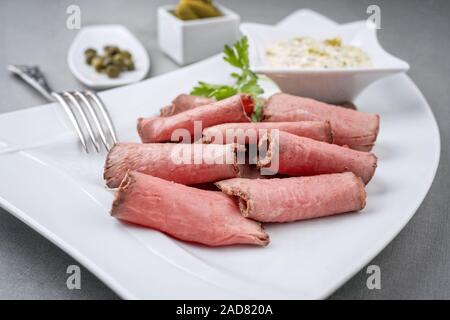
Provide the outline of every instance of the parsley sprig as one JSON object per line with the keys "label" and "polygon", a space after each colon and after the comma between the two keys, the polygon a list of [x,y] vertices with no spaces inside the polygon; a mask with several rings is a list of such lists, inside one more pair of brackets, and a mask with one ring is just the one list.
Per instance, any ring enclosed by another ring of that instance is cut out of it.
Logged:
{"label": "parsley sprig", "polygon": [[252,116],[252,121],[261,121],[263,100],[260,96],[264,91],[258,82],[258,77],[250,68],[248,50],[248,40],[245,36],[237,42],[231,47],[225,44],[224,53],[224,60],[240,71],[231,73],[231,77],[235,79],[235,85],[229,85],[213,84],[200,81],[191,91],[192,95],[214,98],[218,100],[224,99],[239,93],[245,93],[251,95],[255,103],[255,107]]}

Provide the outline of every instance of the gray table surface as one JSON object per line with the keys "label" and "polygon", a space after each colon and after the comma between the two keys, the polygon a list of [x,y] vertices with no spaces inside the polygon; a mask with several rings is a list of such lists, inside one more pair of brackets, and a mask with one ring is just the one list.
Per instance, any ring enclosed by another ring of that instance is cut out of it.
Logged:
{"label": "gray table surface", "polygon": [[[411,64],[410,76],[420,88],[428,100],[439,124],[442,142],[441,162],[431,190],[413,218],[400,234],[370,264],[380,265],[382,290],[369,290],[366,285],[367,274],[365,267],[333,295],[331,299],[450,299],[450,231],[449,208],[450,173],[449,125],[450,93],[449,79],[450,73],[450,2],[445,0],[411,1],[292,0],[288,1],[246,0],[229,0],[222,2],[241,14],[243,20],[266,23],[275,23],[296,9],[309,8],[322,13],[341,23],[367,18],[366,9],[370,4],[378,4],[381,8],[381,29],[378,34],[382,45],[390,52],[403,58]],[[1,0],[0,8],[0,113],[27,108],[44,103],[43,99],[7,73],[3,67],[10,63],[35,63],[45,71],[51,85],[57,90],[83,87],[71,74],[66,63],[67,50],[76,32],[65,27],[67,5],[77,4],[81,7],[82,25],[109,23],[124,24],[135,34],[148,50],[152,60],[152,67],[149,77],[164,73],[179,67],[160,52],[157,46],[155,10],[159,5],[174,2],[146,0],[136,1],[99,1]],[[66,286],[66,269],[68,265],[77,264],[72,258],[4,210],[0,210],[0,299],[118,299],[115,294],[87,270],[82,268],[82,290],[68,290]]]}

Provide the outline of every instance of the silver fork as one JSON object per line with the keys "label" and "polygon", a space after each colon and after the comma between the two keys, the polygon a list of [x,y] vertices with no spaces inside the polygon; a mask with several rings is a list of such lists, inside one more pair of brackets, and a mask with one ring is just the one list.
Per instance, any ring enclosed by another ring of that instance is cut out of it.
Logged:
{"label": "silver fork", "polygon": [[108,152],[113,144],[117,142],[117,136],[112,121],[104,104],[97,94],[91,91],[70,91],[56,92],[51,90],[44,77],[37,66],[15,65],[9,65],[7,69],[18,76],[35,89],[50,102],[57,102],[62,106],[70,121],[73,125],[82,145],[87,153],[89,153],[88,141],[90,140],[91,144],[97,152],[101,152],[100,141],[104,146]]}

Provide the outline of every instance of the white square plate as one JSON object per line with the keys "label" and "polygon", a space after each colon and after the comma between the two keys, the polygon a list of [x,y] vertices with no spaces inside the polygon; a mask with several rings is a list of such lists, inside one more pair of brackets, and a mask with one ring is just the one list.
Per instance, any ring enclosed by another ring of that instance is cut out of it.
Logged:
{"label": "white square plate", "polygon": [[[411,218],[423,200],[432,182],[439,162],[440,142],[438,127],[428,104],[413,82],[405,75],[396,75],[379,81],[361,94],[355,103],[362,111],[379,113],[381,117],[381,128],[378,141],[374,151],[379,158],[379,166],[375,176],[368,186],[367,206],[361,213],[344,215],[295,223],[266,225],[272,244],[264,248],[241,246],[222,248],[211,248],[179,242],[159,232],[122,223],[110,217],[108,212],[113,199],[113,193],[105,188],[102,180],[103,154],[85,154],[77,142],[77,138],[61,109],[55,103],[0,115],[0,205],[5,208],[77,259],[123,298],[176,299],[256,298],[269,299],[325,298],[359,270],[394,238]],[[198,80],[222,83],[231,71],[219,55],[207,60],[165,75],[136,84],[101,93],[115,123],[121,141],[139,141],[135,129],[136,118],[155,114],[174,97],[181,92],[188,92]],[[266,85],[267,94],[275,92],[276,88]]]}

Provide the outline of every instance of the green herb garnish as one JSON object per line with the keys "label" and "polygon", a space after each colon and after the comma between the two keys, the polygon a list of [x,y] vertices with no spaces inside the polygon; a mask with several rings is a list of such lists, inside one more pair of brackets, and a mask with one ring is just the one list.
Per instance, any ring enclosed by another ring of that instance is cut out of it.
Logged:
{"label": "green herb garnish", "polygon": [[255,107],[252,116],[252,120],[255,122],[260,121],[262,116],[262,109],[263,101],[260,95],[264,92],[262,88],[258,83],[258,76],[250,69],[248,51],[248,40],[245,36],[237,42],[231,47],[225,44],[224,53],[224,60],[234,67],[239,69],[241,71],[231,73],[231,77],[235,78],[235,85],[228,85],[212,84],[200,81],[191,91],[192,95],[207,97],[211,98],[213,97],[217,100],[221,100],[232,96],[239,93],[245,93],[251,95],[255,103]]}
{"label": "green herb garnish", "polygon": [[211,84],[200,81],[197,86],[192,89],[191,94],[197,96],[209,97],[209,98],[213,97],[217,99],[217,100],[221,100],[234,95],[237,94],[237,90],[233,87],[225,85],[219,85]]}

